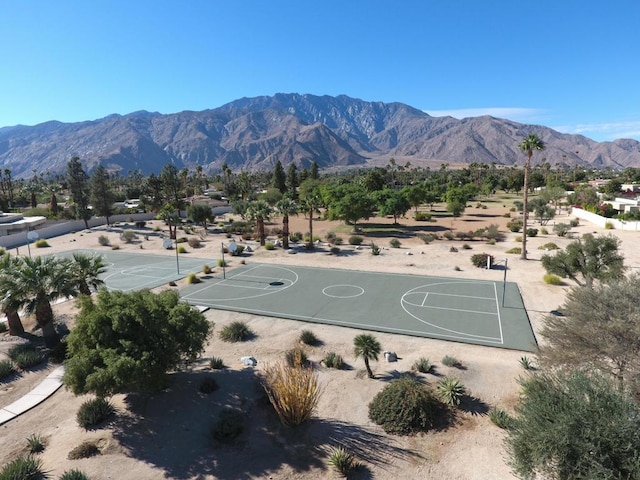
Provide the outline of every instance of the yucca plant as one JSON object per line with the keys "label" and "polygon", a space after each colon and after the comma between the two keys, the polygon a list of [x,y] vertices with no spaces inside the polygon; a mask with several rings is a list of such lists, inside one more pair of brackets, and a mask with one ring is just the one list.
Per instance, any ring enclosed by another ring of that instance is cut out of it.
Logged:
{"label": "yucca plant", "polygon": [[84,428],[87,429],[99,424],[115,413],[115,408],[110,402],[103,398],[98,397],[94,399],[85,401],[80,407],[76,417],[79,425]]}
{"label": "yucca plant", "polygon": [[413,364],[412,369],[419,372],[424,373],[430,373],[433,367],[428,358],[424,357],[422,357],[419,359]]}
{"label": "yucca plant", "polygon": [[213,356],[215,357],[212,357],[209,364],[211,369],[217,370],[225,368],[224,362],[222,358]]}
{"label": "yucca plant", "polygon": [[320,342],[319,341],[316,335],[310,330],[303,330],[301,333],[299,338],[300,342],[305,344],[306,345],[312,346],[316,345]]}
{"label": "yucca plant", "polygon": [[33,454],[42,452],[45,448],[45,443],[40,435],[32,434],[27,439],[28,446],[29,452]]}
{"label": "yucca plant", "polygon": [[261,380],[262,385],[269,399],[282,423],[287,426],[297,426],[309,419],[317,406],[321,393],[318,378],[312,369],[301,367],[291,367],[283,363],[278,363],[267,366]]}
{"label": "yucca plant", "polygon": [[219,335],[221,340],[228,342],[239,342],[244,341],[249,339],[253,336],[253,332],[249,328],[244,322],[236,321],[222,328]]}
{"label": "yucca plant", "polygon": [[436,389],[438,397],[445,403],[452,406],[456,406],[460,404],[466,392],[466,389],[462,383],[457,378],[451,377],[445,377],[439,381]]}
{"label": "yucca plant", "polygon": [[328,368],[340,369],[343,368],[344,364],[343,358],[335,352],[328,352],[325,356],[321,362]]}
{"label": "yucca plant", "polygon": [[532,361],[526,356],[522,356],[519,361],[520,364],[526,371],[535,370],[535,367]]}
{"label": "yucca plant", "polygon": [[42,466],[42,461],[30,455],[28,456],[21,456],[5,465],[0,472],[0,480],[37,480],[46,478],[46,472],[43,471]]}
{"label": "yucca plant", "polygon": [[442,361],[443,365],[450,367],[457,368],[461,368],[462,364],[458,359],[452,356],[446,355],[442,358]]}
{"label": "yucca plant", "polygon": [[76,469],[71,469],[73,470],[66,471],[60,476],[59,480],[89,480],[89,478],[85,473],[81,471]]}
{"label": "yucca plant", "polygon": [[31,368],[41,363],[44,359],[44,355],[34,346],[30,344],[20,344],[13,347],[9,350],[9,356],[15,366],[21,369],[26,369]]}
{"label": "yucca plant", "polygon": [[8,360],[4,360],[0,361],[0,380],[2,380],[8,377],[13,374],[15,370],[14,369],[12,362]]}
{"label": "yucca plant", "polygon": [[189,284],[194,284],[201,283],[201,280],[197,277],[196,273],[192,272],[188,274],[186,278],[186,283]]}
{"label": "yucca plant", "polygon": [[488,415],[490,420],[497,426],[502,429],[508,429],[512,423],[513,419],[506,411],[500,408],[496,407],[492,407],[490,410]]}
{"label": "yucca plant", "polygon": [[357,461],[354,455],[343,446],[331,447],[327,463],[346,478],[352,471],[360,466],[360,462]]}
{"label": "yucca plant", "polygon": [[308,365],[309,361],[307,356],[304,350],[300,347],[296,347],[285,352],[285,360],[288,366],[293,367],[304,367]]}

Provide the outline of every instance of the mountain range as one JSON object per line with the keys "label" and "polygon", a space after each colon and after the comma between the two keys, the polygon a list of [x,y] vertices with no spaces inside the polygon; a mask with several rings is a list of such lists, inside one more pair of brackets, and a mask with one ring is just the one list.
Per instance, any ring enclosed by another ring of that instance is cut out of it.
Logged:
{"label": "mountain range", "polygon": [[171,162],[179,169],[201,166],[205,172],[218,172],[225,163],[233,170],[270,170],[278,159],[285,167],[292,163],[306,168],[314,161],[322,168],[350,168],[386,164],[392,156],[399,162],[434,167],[442,164],[493,163],[500,165],[522,164],[525,158],[517,145],[530,133],[536,134],[545,142],[546,150],[534,156],[534,163],[546,161],[553,166],[579,165],[611,168],[640,167],[640,142],[628,138],[609,142],[597,142],[580,135],[563,134],[545,126],[524,124],[488,116],[457,119],[450,117],[433,117],[420,110],[401,103],[368,102],[342,95],[334,97],[305,94],[278,94],[271,96],[239,99],[214,109],[165,114],[142,111],[124,115],[114,114],[98,120],[70,123],[52,121],[33,126],[0,127],[0,169],[11,169],[13,177],[28,177],[36,173],[52,174],[63,173],[69,160],[77,155],[89,172],[100,163],[110,170],[123,172],[138,170],[145,174],[159,172],[165,163]]}

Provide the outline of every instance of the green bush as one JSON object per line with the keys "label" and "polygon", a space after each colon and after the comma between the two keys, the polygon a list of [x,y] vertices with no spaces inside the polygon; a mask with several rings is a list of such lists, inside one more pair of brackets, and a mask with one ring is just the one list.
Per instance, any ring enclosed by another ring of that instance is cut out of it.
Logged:
{"label": "green bush", "polygon": [[457,247],[453,246],[451,246],[449,250],[449,252],[456,253],[459,251]]}
{"label": "green bush", "polygon": [[50,246],[46,240],[44,239],[40,239],[35,242],[35,247],[38,248],[45,248],[50,247]]}
{"label": "green bush", "polygon": [[43,362],[45,358],[42,352],[41,352],[34,346],[30,344],[21,344],[13,346],[9,351],[8,354],[14,365],[23,370],[31,368]]}
{"label": "green bush", "polygon": [[201,245],[201,241],[198,238],[194,237],[192,237],[188,239],[188,245],[192,248],[199,248],[203,245]]}
{"label": "green bush", "polygon": [[330,253],[333,255],[339,255],[339,254],[341,250],[338,246],[332,246],[330,249]]}
{"label": "green bush", "polygon": [[489,419],[497,426],[502,429],[506,429],[510,428],[513,420],[511,416],[504,410],[497,407],[492,407],[489,411]]}
{"label": "green bush", "polygon": [[579,220],[578,218],[574,218],[570,220],[570,225],[573,229],[574,228],[579,226]]}
{"label": "green bush", "polygon": [[220,339],[226,342],[230,342],[232,343],[244,341],[251,339],[254,335],[253,333],[245,323],[240,321],[235,321],[230,324],[223,327],[219,334]]}
{"label": "green bush", "polygon": [[522,236],[516,236],[514,240],[517,244],[518,243],[522,242]]}
{"label": "green bush", "polygon": [[229,408],[226,408],[221,411],[217,420],[212,429],[212,435],[214,439],[224,443],[231,442],[243,433],[245,425],[244,417],[241,411]]}
{"label": "green bush", "polygon": [[87,429],[96,426],[106,420],[115,413],[115,407],[107,400],[98,396],[98,398],[85,401],[80,407],[77,413],[76,418],[78,423],[82,428]]}
{"label": "green bush", "polygon": [[209,365],[211,369],[217,370],[225,368],[224,362],[222,358],[213,356],[211,359]]}
{"label": "green bush", "polygon": [[299,347],[294,348],[286,351],[285,354],[285,360],[286,364],[290,367],[304,367],[308,366],[309,362],[308,358],[305,351]]}
{"label": "green bush", "polygon": [[466,389],[462,383],[457,378],[449,377],[445,377],[438,382],[437,387],[437,394],[441,401],[450,406],[456,406],[460,404],[463,398],[466,393]]}
{"label": "green bush", "polygon": [[202,273],[206,275],[208,275],[212,273],[212,269],[211,268],[208,264],[204,264],[202,268]]}
{"label": "green bush", "polygon": [[265,249],[268,250],[274,250],[275,248],[275,244],[271,242],[266,242],[264,246]]}
{"label": "green bush", "polygon": [[182,245],[178,245],[177,248],[178,255],[179,254],[183,254],[188,253],[187,249]]}
{"label": "green bush", "polygon": [[183,236],[184,237],[180,237],[175,240],[175,243],[178,244],[184,243],[188,243],[188,238]]}
{"label": "green bush", "polygon": [[8,331],[8,327],[7,322],[0,321],[0,334]]}
{"label": "green bush", "polygon": [[469,250],[473,248],[468,244],[467,245],[466,243],[462,245],[462,248],[465,250]]}
{"label": "green bush", "polygon": [[400,240],[396,238],[392,238],[389,243],[392,248],[400,248],[401,244]]}
{"label": "green bush", "polygon": [[499,229],[498,225],[494,224],[490,224],[489,226],[484,229],[483,237],[489,240],[499,241],[503,240],[505,236]]}
{"label": "green bush", "polygon": [[303,330],[300,335],[299,340],[301,342],[307,345],[314,346],[318,344],[319,344],[319,340],[315,334],[315,333],[310,330]]}
{"label": "green bush", "polygon": [[435,239],[436,237],[432,234],[428,234],[420,233],[416,236],[426,244],[428,244],[432,243]]}
{"label": "green bush", "polygon": [[0,362],[0,381],[1,381],[7,378],[12,375],[15,371],[12,362],[8,360],[3,360],[1,361]]}
{"label": "green bush", "polygon": [[201,380],[198,387],[199,392],[205,394],[210,394],[216,391],[219,387],[217,383],[213,377],[206,377]]}
{"label": "green bush", "polygon": [[471,263],[478,268],[486,268],[487,266],[488,258],[492,259],[490,260],[492,265],[494,260],[493,256],[486,253],[479,253],[471,256]]}
{"label": "green bush", "polygon": [[540,229],[540,234],[543,235],[548,235],[549,233],[547,229],[543,227],[543,228]]}
{"label": "green bush", "polygon": [[110,241],[108,237],[104,235],[100,235],[98,238],[98,241],[99,245],[104,246],[108,246],[110,245]]}
{"label": "green bush", "polygon": [[614,229],[614,226],[612,222],[608,221],[606,222],[605,223],[604,228],[608,230],[610,229]]}
{"label": "green bush", "polygon": [[128,244],[133,242],[137,237],[137,236],[133,230],[128,229],[123,231],[120,235],[120,240]]}
{"label": "green bush", "polygon": [[445,231],[443,235],[445,239],[449,240],[450,241],[455,239],[455,235],[452,231],[448,230],[446,231]]}
{"label": "green bush", "polygon": [[227,260],[219,259],[218,258],[217,265],[220,268],[225,267],[229,264],[225,261]]}
{"label": "green bush", "polygon": [[545,244],[538,247],[539,250],[557,250],[559,249],[558,245],[552,242],[548,242],[550,243],[545,243]]}
{"label": "green bush", "polygon": [[432,214],[428,212],[424,212],[420,211],[414,214],[414,220],[419,221],[431,221],[432,217]]}
{"label": "green bush", "polygon": [[73,470],[65,471],[58,480],[89,480],[89,478],[85,473],[81,471],[76,469],[71,469]]}
{"label": "green bush", "polygon": [[28,449],[31,454],[39,453],[45,450],[45,445],[44,441],[40,435],[32,434],[27,439]]}
{"label": "green bush", "polygon": [[528,228],[527,231],[527,236],[532,237],[536,237],[538,234],[538,229],[534,228]]}
{"label": "green bush", "polygon": [[456,358],[452,356],[446,355],[445,355],[442,360],[442,364],[446,366],[456,368],[460,368],[462,367],[462,363]]}
{"label": "green bush", "polygon": [[325,356],[321,362],[328,368],[341,369],[344,367],[344,362],[342,357],[334,352],[328,352]]}
{"label": "green bush", "polygon": [[348,242],[350,245],[357,246],[362,244],[364,239],[360,236],[358,235],[354,235],[349,237]]}
{"label": "green bush", "polygon": [[0,480],[38,480],[47,478],[46,474],[43,469],[41,460],[30,455],[28,456],[20,456],[7,464],[0,471]]}
{"label": "green bush", "polygon": [[392,434],[406,435],[428,430],[432,425],[440,406],[429,390],[416,379],[410,376],[404,376],[388,383],[374,398],[369,405],[369,418],[375,423],[381,426],[385,432]]}
{"label": "green bush", "polygon": [[422,357],[416,361],[412,366],[412,370],[417,371],[421,373],[430,373],[433,368],[433,366],[430,362],[428,358],[424,357]]}
{"label": "green bush", "polygon": [[510,231],[515,233],[520,232],[523,226],[523,224],[522,220],[518,219],[512,219],[507,223],[507,227],[508,227]]}
{"label": "green bush", "polygon": [[303,236],[301,232],[294,232],[289,235],[289,240],[294,243],[296,243],[300,241],[303,237]]}
{"label": "green bush", "polygon": [[565,237],[569,232],[571,227],[567,224],[563,223],[559,223],[553,226],[553,232],[560,237]]}
{"label": "green bush", "polygon": [[535,366],[533,362],[530,358],[526,356],[522,356],[519,361],[519,362],[523,369],[524,369],[528,371],[535,370]]}
{"label": "green bush", "polygon": [[197,277],[196,273],[192,272],[188,274],[186,278],[186,283],[189,284],[195,284],[200,283],[203,281],[201,279]]}
{"label": "green bush", "polygon": [[506,251],[505,253],[510,254],[521,254],[522,252],[522,248],[520,247],[515,247]]}
{"label": "green bush", "polygon": [[101,452],[98,446],[95,442],[91,441],[85,441],[70,451],[67,458],[70,460],[76,460],[80,459],[89,458],[101,454]]}
{"label": "green bush", "polygon": [[544,282],[549,285],[553,285],[558,286],[563,285],[563,281],[562,280],[559,276],[552,274],[545,274],[543,277]]}
{"label": "green bush", "polygon": [[329,456],[327,462],[332,467],[344,477],[348,478],[353,471],[361,466],[352,453],[342,446],[335,447],[332,447],[329,452]]}
{"label": "green bush", "polygon": [[375,243],[371,242],[370,246],[371,252],[372,255],[377,256],[380,254],[380,249]]}

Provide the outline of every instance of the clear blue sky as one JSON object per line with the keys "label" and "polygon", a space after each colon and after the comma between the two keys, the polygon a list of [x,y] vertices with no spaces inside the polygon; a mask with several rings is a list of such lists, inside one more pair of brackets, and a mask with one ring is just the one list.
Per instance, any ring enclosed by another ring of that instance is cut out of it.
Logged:
{"label": "clear blue sky", "polygon": [[320,2],[269,0],[82,0],[0,0],[0,126],[32,125],[50,120],[69,122],[97,119],[113,113],[126,114],[140,109],[165,113],[213,108],[239,98],[280,93],[343,94],[369,101],[402,102],[434,115],[473,116],[486,113],[520,122],[546,125],[566,133],[580,133],[599,141],[624,137],[640,139],[640,1],[587,2],[583,0],[541,0],[537,1],[325,0]]}

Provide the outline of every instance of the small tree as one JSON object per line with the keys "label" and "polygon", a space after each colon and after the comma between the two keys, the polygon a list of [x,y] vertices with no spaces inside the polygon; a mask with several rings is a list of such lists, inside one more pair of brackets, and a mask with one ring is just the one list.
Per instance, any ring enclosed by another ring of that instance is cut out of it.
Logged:
{"label": "small tree", "polygon": [[189,206],[187,212],[190,219],[197,223],[201,223],[203,227],[206,231],[208,222],[214,221],[215,217],[213,213],[210,205],[202,204],[194,204]]}
{"label": "small tree", "polygon": [[582,238],[569,244],[564,251],[559,251],[553,255],[543,255],[541,259],[543,266],[548,273],[558,275],[563,278],[570,278],[581,286],[592,287],[595,281],[608,281],[621,278],[624,272],[623,256],[618,252],[619,240],[611,235],[595,237],[591,234],[585,234]]}
{"label": "small tree", "polygon": [[76,325],[68,337],[68,357],[64,379],[65,385],[77,395],[92,392],[101,397],[121,392],[155,392],[164,385],[164,378],[167,372],[177,368],[182,362],[194,360],[202,351],[212,326],[201,313],[186,303],[180,301],[178,292],[166,291],[156,294],[146,290],[127,293],[101,290],[94,304],[91,297],[80,297],[81,310],[76,319]]}
{"label": "small tree", "polygon": [[354,338],[354,354],[356,359],[362,357],[364,361],[369,378],[375,378],[369,364],[370,360],[378,361],[378,357],[381,352],[381,346],[375,337],[369,334],[360,334]]}
{"label": "small tree", "polygon": [[640,408],[631,399],[611,388],[611,384],[603,378],[579,372],[565,374],[545,374],[528,377],[521,381],[522,392],[519,404],[516,408],[517,416],[510,422],[505,443],[514,473],[521,478],[570,479],[627,479],[640,477],[640,464],[637,459],[640,448]]}

